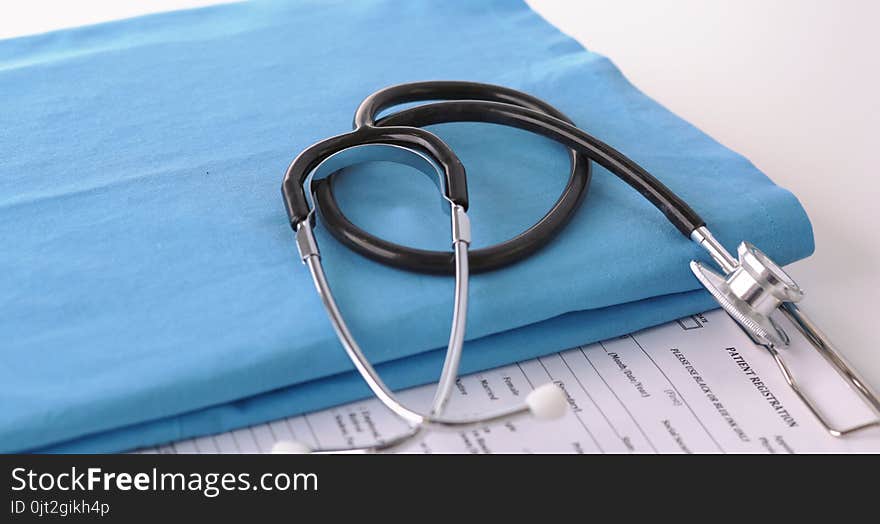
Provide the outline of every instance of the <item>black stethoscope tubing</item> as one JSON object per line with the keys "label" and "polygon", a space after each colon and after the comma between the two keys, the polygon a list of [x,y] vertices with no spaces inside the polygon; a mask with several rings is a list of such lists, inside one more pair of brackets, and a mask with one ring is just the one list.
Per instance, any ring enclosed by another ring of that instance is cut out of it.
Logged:
{"label": "black stethoscope tubing", "polygon": [[403,110],[379,120],[378,125],[394,126],[406,122],[415,128],[445,122],[482,122],[504,125],[535,132],[581,153],[608,170],[640,193],[665,215],[668,219],[688,240],[695,229],[705,226],[703,219],[683,200],[664,184],[627,156],[575,126],[552,116],[533,110],[505,103],[478,101],[453,101],[427,104]]}
{"label": "black stethoscope tubing", "polygon": [[[532,109],[570,123],[564,114],[546,102],[525,93],[505,87],[472,82],[452,81],[430,81],[397,85],[380,90],[366,98],[357,109],[354,120],[355,129],[386,126],[383,119],[376,123],[377,114],[388,108],[410,102],[437,100],[478,100],[500,102]],[[471,271],[475,273],[489,271],[511,264],[529,256],[549,242],[570,220],[579,207],[588,191],[591,175],[591,165],[587,158],[570,150],[571,168],[568,181],[560,196],[548,212],[536,223],[513,238],[489,247],[473,250],[469,254]],[[315,183],[315,199],[322,216],[322,222],[337,239],[351,249],[367,257],[382,263],[408,270],[429,273],[452,274],[454,270],[454,253],[450,251],[435,251],[418,249],[390,242],[372,235],[353,224],[343,213],[333,193],[333,182],[335,175]],[[405,117],[398,125],[416,128],[422,127],[417,123],[409,123]]]}
{"label": "black stethoscope tubing", "polygon": [[307,189],[303,187],[309,174],[320,164],[334,154],[350,148],[371,144],[382,144],[398,146],[421,152],[431,158],[436,165],[443,171],[445,196],[453,203],[467,210],[468,202],[466,176],[464,167],[453,151],[439,137],[423,129],[408,127],[378,127],[364,126],[347,133],[328,138],[310,146],[297,156],[289,165],[285,173],[282,184],[282,194],[291,227],[296,231],[301,222],[310,219],[312,209],[306,194]]}
{"label": "black stethoscope tubing", "polygon": [[[356,115],[355,124],[369,129],[371,125],[418,129],[423,126],[452,122],[483,122],[509,126],[533,132],[554,140],[600,164],[635,189],[660,210],[681,233],[689,238],[694,230],[705,225],[701,217],[672,191],[640,166],[620,152],[566,121],[543,112],[513,104],[495,101],[502,98],[494,90],[498,87],[474,84],[470,92],[455,98],[494,98],[494,100],[460,100],[429,103],[402,110],[373,122],[373,117],[380,111],[390,106],[406,102],[441,98],[438,94],[429,90],[429,82],[416,84],[418,88],[409,93],[406,84],[378,92],[363,102]],[[318,187],[315,197],[323,219],[331,233],[352,249],[368,257],[390,265],[421,272],[448,273],[448,258],[451,254],[418,250],[386,241],[364,231],[348,220],[340,208],[332,190],[332,177]],[[537,242],[527,245],[519,242],[521,235],[503,244],[494,247],[501,256],[483,262],[484,265],[474,271],[487,270],[511,263],[533,252],[551,238],[547,235],[537,236]],[[514,100],[509,94],[505,93],[504,100]],[[555,231],[559,230],[566,222],[561,222]]]}

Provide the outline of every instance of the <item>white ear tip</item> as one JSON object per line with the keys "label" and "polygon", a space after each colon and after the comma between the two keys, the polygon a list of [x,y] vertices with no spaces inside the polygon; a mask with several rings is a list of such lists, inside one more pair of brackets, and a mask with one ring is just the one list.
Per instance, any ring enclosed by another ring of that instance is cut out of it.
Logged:
{"label": "white ear tip", "polygon": [[271,451],[272,454],[309,454],[312,450],[306,445],[298,441],[281,440],[274,444]]}
{"label": "white ear tip", "polygon": [[528,394],[525,401],[531,412],[536,418],[544,420],[550,420],[560,418],[565,415],[568,408],[568,401],[564,393],[556,384],[551,383],[547,383],[538,387]]}

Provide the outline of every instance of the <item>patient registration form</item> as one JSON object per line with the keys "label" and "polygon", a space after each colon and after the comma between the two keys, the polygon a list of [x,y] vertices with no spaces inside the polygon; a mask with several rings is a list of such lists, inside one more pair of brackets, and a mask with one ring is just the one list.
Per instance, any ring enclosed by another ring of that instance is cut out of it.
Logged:
{"label": "patient registration form", "polygon": [[[572,349],[520,363],[461,377],[448,407],[448,415],[483,413],[521,401],[531,389],[550,380],[564,391],[571,409],[562,420],[538,421],[525,417],[457,432],[433,432],[401,451],[428,453],[637,453],[748,452],[767,453],[880,451],[880,429],[841,439],[830,436],[788,387],[767,351],[756,345],[719,309],[611,340]],[[224,433],[141,450],[148,453],[182,453],[267,452],[278,439],[296,439],[314,446],[364,445],[405,430],[404,424],[374,400],[367,400]],[[789,327],[794,342],[785,352],[804,387],[842,426],[871,420],[872,412],[812,347]],[[408,405],[426,410],[433,396],[433,384],[401,392],[401,397]]]}

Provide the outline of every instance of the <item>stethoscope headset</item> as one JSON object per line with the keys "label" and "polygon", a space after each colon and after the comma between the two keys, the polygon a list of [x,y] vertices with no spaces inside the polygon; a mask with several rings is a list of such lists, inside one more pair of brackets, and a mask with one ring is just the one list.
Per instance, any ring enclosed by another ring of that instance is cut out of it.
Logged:
{"label": "stethoscope headset", "polygon": [[[549,382],[534,389],[522,404],[477,417],[449,418],[442,414],[457,379],[467,316],[469,274],[498,269],[528,257],[547,243],[568,223],[588,192],[592,161],[607,169],[650,201],[684,236],[704,248],[722,271],[721,275],[695,260],[690,265],[696,277],[756,343],[768,349],[788,382],[828,431],[838,436],[880,425],[877,421],[846,429],[835,429],[799,387],[777,349],[788,345],[789,337],[770,314],[779,310],[823,353],[875,409],[880,410],[880,401],[796,304],[804,293],[776,263],[749,243],[740,244],[736,259],[714,238],[699,215],[665,185],[625,155],[582,130],[551,105],[528,94],[500,86],[458,81],[432,81],[397,85],[377,91],[362,102],[356,111],[353,131],[326,139],[307,148],[290,163],[283,178],[282,193],[301,259],[308,268],[334,330],[354,366],[383,405],[408,424],[409,431],[366,447],[311,449],[297,442],[279,442],[277,452],[379,452],[395,450],[428,430],[454,430],[530,414],[539,419],[555,419],[565,414],[568,400],[557,386]],[[455,275],[453,315],[446,355],[430,411],[423,414],[404,405],[378,375],[352,335],[336,303],[325,275],[313,230],[316,207],[321,209],[322,222],[335,238],[354,251],[389,266],[416,272]],[[514,127],[552,139],[568,148],[571,165],[568,181],[556,203],[538,222],[507,242],[471,251],[466,170],[450,147],[423,126],[456,122],[482,122]],[[412,248],[381,239],[359,228],[345,216],[334,195],[333,181],[340,170],[369,160],[406,164],[434,178],[450,210],[452,251],[433,251]],[[426,102],[377,118],[386,109],[412,102]]]}

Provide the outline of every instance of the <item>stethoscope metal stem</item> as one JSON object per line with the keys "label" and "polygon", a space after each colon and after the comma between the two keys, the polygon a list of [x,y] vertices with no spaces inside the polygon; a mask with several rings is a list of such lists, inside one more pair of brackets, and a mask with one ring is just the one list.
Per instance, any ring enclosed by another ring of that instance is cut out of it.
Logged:
{"label": "stethoscope metal stem", "polygon": [[459,205],[451,204],[452,241],[456,259],[456,280],[452,323],[445,361],[429,415],[425,416],[401,404],[370,363],[350,331],[335,301],[324,271],[311,223],[308,219],[300,223],[295,234],[301,259],[308,267],[316,289],[337,336],[350,359],[373,393],[381,403],[410,426],[409,430],[383,442],[361,448],[325,448],[315,451],[319,453],[370,453],[386,451],[404,445],[426,430],[456,431],[476,424],[487,424],[530,412],[530,407],[525,404],[503,409],[489,415],[459,418],[445,418],[442,414],[456,382],[465,337],[468,299],[468,247],[471,241],[469,220],[464,209]]}
{"label": "stethoscope metal stem", "polygon": [[397,401],[394,395],[381,379],[357,343],[349,329],[336,303],[324,272],[311,224],[306,220],[299,224],[296,235],[301,258],[308,268],[317,291],[335,332],[350,359],[364,379],[370,389],[387,408],[412,425],[417,425],[423,423],[423,416],[407,408]]}
{"label": "stethoscope metal stem", "polygon": [[707,227],[703,226],[694,230],[691,234],[691,239],[707,251],[712,258],[726,274],[734,271],[738,265],[738,262],[711,233]]}

